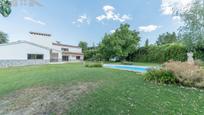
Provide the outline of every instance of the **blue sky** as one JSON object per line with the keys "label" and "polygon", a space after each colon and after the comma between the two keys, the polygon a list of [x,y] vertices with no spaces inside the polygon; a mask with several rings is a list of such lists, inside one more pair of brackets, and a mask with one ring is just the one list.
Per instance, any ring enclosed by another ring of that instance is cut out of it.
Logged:
{"label": "blue sky", "polygon": [[[141,45],[148,38],[152,44],[155,42],[159,34],[166,32],[170,32],[177,31],[180,24],[179,17],[172,16],[172,12],[171,8],[184,6],[187,0],[27,0],[26,5],[22,5],[20,0],[15,0],[17,4],[12,7],[12,14],[6,18],[0,17],[0,30],[8,33],[10,41],[23,40],[29,39],[26,36],[29,31],[49,33],[52,34],[55,39],[64,43],[76,45],[81,41],[86,41],[90,45],[99,43],[102,39],[105,33],[110,33],[115,29],[122,23],[128,23],[131,25],[131,29],[136,29],[134,30],[140,31],[140,35],[142,38]],[[28,3],[31,1],[35,1],[39,2],[42,6],[40,6],[35,4],[31,7]],[[183,1],[184,3],[180,3]]]}

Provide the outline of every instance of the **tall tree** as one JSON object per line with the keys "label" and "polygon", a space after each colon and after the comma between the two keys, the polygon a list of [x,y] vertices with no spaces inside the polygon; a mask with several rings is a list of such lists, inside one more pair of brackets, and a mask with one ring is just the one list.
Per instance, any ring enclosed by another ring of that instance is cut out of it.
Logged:
{"label": "tall tree", "polygon": [[86,42],[80,41],[79,45],[78,46],[83,49],[82,50],[84,53],[88,48],[88,43]]}
{"label": "tall tree", "polygon": [[0,31],[0,44],[7,43],[8,41],[8,35],[5,33]]}
{"label": "tall tree", "polygon": [[126,58],[129,54],[134,52],[137,48],[139,44],[140,39],[139,34],[139,32],[137,32],[134,30],[130,30],[130,25],[126,24],[121,24],[120,26],[114,33],[110,34],[105,34],[105,35],[102,41],[99,46],[100,50],[101,53],[104,59],[109,60],[112,58],[118,58],[120,60],[125,60]]}
{"label": "tall tree", "polygon": [[10,15],[11,11],[11,2],[8,0],[0,0],[0,14],[5,17],[8,17]]}
{"label": "tall tree", "polygon": [[159,35],[159,37],[156,43],[158,44],[156,45],[162,45],[176,42],[177,41],[177,37],[175,32],[171,33],[167,32],[168,33],[164,33],[161,35]]}
{"label": "tall tree", "polygon": [[186,12],[180,13],[180,16],[184,22],[184,25],[180,27],[180,36],[182,40],[186,45],[187,46],[189,51],[191,51],[195,49],[196,47],[203,48],[204,48],[204,0],[203,1],[199,0],[195,0],[195,1],[192,5],[190,9],[185,11]]}
{"label": "tall tree", "polygon": [[148,47],[149,45],[149,39],[146,39],[145,43],[145,47]]}

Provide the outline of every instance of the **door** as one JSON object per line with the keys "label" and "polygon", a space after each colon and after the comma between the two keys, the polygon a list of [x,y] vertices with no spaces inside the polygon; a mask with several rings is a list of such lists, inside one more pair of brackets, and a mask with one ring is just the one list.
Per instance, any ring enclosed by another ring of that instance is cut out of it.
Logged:
{"label": "door", "polygon": [[50,57],[51,55],[50,61],[53,62],[58,62],[59,60],[58,59],[58,55],[60,54],[56,53],[51,53]]}
{"label": "door", "polygon": [[69,61],[69,56],[62,56],[62,61],[67,62],[65,61]]}

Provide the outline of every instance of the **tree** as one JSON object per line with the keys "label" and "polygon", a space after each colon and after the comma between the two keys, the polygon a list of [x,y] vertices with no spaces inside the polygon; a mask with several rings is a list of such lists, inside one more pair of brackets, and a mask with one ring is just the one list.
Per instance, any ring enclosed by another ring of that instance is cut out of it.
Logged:
{"label": "tree", "polygon": [[105,34],[105,35],[101,43],[100,42],[99,48],[100,52],[105,60],[109,61],[110,59],[115,58],[119,59],[121,61],[126,59],[129,54],[134,52],[137,48],[139,44],[140,39],[139,34],[139,32],[137,32],[134,30],[130,30],[130,25],[126,24],[121,24],[120,26],[114,33],[110,34]]}
{"label": "tree", "polygon": [[149,39],[146,39],[145,43],[145,47],[148,47],[149,45]]}
{"label": "tree", "polygon": [[83,49],[82,50],[84,53],[88,48],[88,43],[86,42],[80,41],[79,45],[78,46]]}
{"label": "tree", "polygon": [[161,45],[168,44],[172,43],[177,42],[177,37],[175,32],[171,33],[167,32],[168,33],[164,33],[161,35],[159,35],[159,37],[156,43],[158,44],[156,45]]}
{"label": "tree", "polygon": [[204,48],[204,1],[199,0],[195,0],[195,2],[194,2],[189,10],[186,10],[186,11],[179,14],[184,23],[184,25],[180,27],[180,36],[184,44],[186,44],[188,51],[192,51],[196,48]]}
{"label": "tree", "polygon": [[11,12],[11,2],[8,0],[0,0],[0,14],[5,17],[8,17]]}
{"label": "tree", "polygon": [[7,43],[8,41],[8,35],[5,33],[0,31],[0,44]]}
{"label": "tree", "polygon": [[88,50],[86,50],[85,54],[84,52],[85,58],[85,60],[94,61],[101,61],[101,55],[98,49],[98,47],[89,47]]}

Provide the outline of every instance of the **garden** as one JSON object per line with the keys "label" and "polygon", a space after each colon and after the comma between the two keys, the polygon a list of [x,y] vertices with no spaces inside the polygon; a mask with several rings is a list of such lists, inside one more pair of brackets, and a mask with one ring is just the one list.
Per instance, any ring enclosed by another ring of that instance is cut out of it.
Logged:
{"label": "garden", "polygon": [[154,114],[204,114],[204,90],[188,87],[180,86],[173,84],[157,84],[153,82],[145,81],[143,75],[132,72],[103,68],[88,68],[81,64],[65,64],[63,65],[50,65],[38,66],[22,67],[3,69],[0,70],[0,114],[16,114],[25,112],[29,114],[59,114],[63,113],[72,114],[96,115],[105,114],[115,115],[120,114],[145,114],[149,115]]}
{"label": "garden", "polygon": [[[182,12],[176,11],[175,15],[180,16],[184,23],[179,29],[179,31],[170,33],[168,32],[159,35],[156,43],[149,43],[149,39],[146,40],[144,45],[141,45],[141,39],[140,32],[131,29],[130,24],[121,24],[120,27],[110,34],[106,33],[101,41],[98,45],[88,46],[88,43],[82,41],[78,44],[82,48],[85,58],[85,63],[73,63],[49,65],[41,65],[21,67],[1,68],[0,71],[0,114],[16,115],[20,114],[37,115],[59,115],[63,114],[78,115],[133,115],[137,114],[154,115],[173,114],[196,115],[200,115],[204,114],[204,30],[204,10],[202,2],[196,1],[187,12]],[[105,68],[103,64],[107,64],[152,67],[144,73]],[[6,0],[1,4],[6,4],[6,7],[0,7],[0,13],[4,16],[9,16],[10,12],[10,3]],[[0,43],[8,43],[7,34],[0,32]]]}

